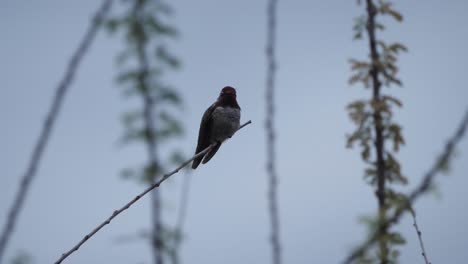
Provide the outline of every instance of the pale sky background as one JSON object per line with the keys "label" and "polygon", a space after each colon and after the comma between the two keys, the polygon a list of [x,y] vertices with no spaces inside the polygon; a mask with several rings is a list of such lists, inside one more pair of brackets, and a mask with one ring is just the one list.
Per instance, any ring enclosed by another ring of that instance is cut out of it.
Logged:
{"label": "pale sky background", "polygon": [[[355,129],[345,110],[345,105],[355,98],[369,97],[370,93],[359,86],[348,87],[350,57],[364,57],[368,49],[365,42],[352,41],[352,20],[364,10],[352,1],[320,1],[294,0],[280,2],[278,8],[278,39],[277,112],[279,195],[284,263],[338,263],[365,237],[366,229],[358,221],[360,216],[373,214],[377,208],[373,190],[362,180],[363,166],[358,150],[345,149],[345,134]],[[169,226],[175,223],[183,177],[192,177],[185,230],[186,237],[181,254],[183,263],[271,263],[266,193],[264,110],[265,73],[266,1],[173,0],[172,5],[176,11],[173,21],[182,34],[172,49],[183,62],[183,68],[169,79],[184,94],[185,106],[183,119],[187,132],[180,144],[188,156],[194,151],[201,115],[226,84],[236,87],[244,121],[251,119],[254,123],[244,129],[223,146],[213,160],[190,175],[180,173],[161,188],[165,202],[165,221]],[[7,251],[6,264],[22,249],[32,255],[34,263],[52,263],[93,228],[143,189],[143,185],[120,179],[117,175],[122,168],[144,162],[146,152],[139,146],[120,146],[117,142],[123,131],[118,116],[135,105],[123,98],[114,79],[116,75],[115,54],[122,49],[122,41],[101,30],[81,66],[69,92]],[[2,227],[40,129],[58,80],[101,1],[66,1],[62,0],[20,1],[7,0],[0,3],[0,78],[1,82],[0,110],[1,132],[0,223]],[[468,106],[467,72],[468,50],[468,2],[463,0],[445,1],[423,1],[395,1],[405,17],[403,25],[385,20],[389,30],[384,32],[384,39],[403,41],[409,48],[409,53],[402,55],[399,63],[404,87],[384,90],[404,101],[404,107],[394,115],[402,125],[407,143],[398,156],[411,183],[402,190],[409,190],[420,180],[455,129]],[[450,175],[437,177],[440,195],[430,194],[415,204],[427,251],[432,263],[465,263],[468,258],[468,217],[466,189],[468,185],[468,140],[464,139],[460,145]],[[149,200],[147,196],[113,221],[71,256],[64,263],[152,263],[149,247],[145,241],[121,244],[115,242],[118,237],[136,232],[149,226]],[[397,228],[408,240],[402,250],[401,263],[423,263],[416,234],[407,215]]]}

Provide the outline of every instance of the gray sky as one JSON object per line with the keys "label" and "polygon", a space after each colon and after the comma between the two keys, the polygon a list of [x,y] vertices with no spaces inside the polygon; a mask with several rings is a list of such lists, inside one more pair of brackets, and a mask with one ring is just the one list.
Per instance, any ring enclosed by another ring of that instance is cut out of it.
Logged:
{"label": "gray sky", "polygon": [[[360,216],[373,214],[377,208],[373,190],[362,181],[363,165],[357,149],[345,149],[345,135],[354,129],[344,108],[352,99],[369,97],[369,92],[358,86],[349,87],[347,80],[350,75],[348,58],[366,56],[366,43],[352,41],[352,20],[363,11],[352,1],[295,1],[279,2],[277,99],[278,157],[281,233],[285,263],[338,263],[356,245],[365,238],[365,227],[357,222]],[[182,116],[188,132],[180,144],[188,156],[194,151],[201,114],[215,100],[222,86],[231,85],[237,88],[243,119],[254,121],[223,146],[213,160],[190,175],[178,174],[161,188],[165,198],[165,222],[169,225],[175,224],[182,177],[192,177],[186,228],[186,239],[182,249],[182,260],[187,263],[270,263],[270,253],[266,193],[264,115],[266,1],[174,0],[172,4],[177,13],[174,20],[182,35],[172,49],[183,61],[184,69],[170,76],[170,80],[184,95],[186,106]],[[119,179],[117,175],[122,168],[143,163],[146,157],[143,147],[119,146],[118,140],[123,130],[118,119],[121,113],[136,105],[123,99],[114,80],[116,73],[114,56],[121,48],[122,41],[101,31],[80,68],[67,98],[9,247],[7,261],[20,250],[28,251],[37,263],[51,263],[115,210],[142,190],[142,185]],[[99,1],[7,1],[0,2],[0,30],[2,37],[0,52],[0,75],[2,83],[0,102],[0,118],[2,125],[0,140],[3,175],[0,179],[0,225],[4,225],[5,217],[39,131],[56,85],[72,52],[81,38]],[[466,63],[468,59],[467,2],[462,0],[446,1],[397,1],[397,7],[406,16],[403,25],[387,21],[384,39],[404,42],[410,51],[400,57],[401,75],[405,87],[385,91],[400,98],[405,106],[394,116],[402,125],[407,144],[398,156],[411,183],[402,190],[408,190],[417,183],[441,150],[446,139],[452,134],[468,105]],[[463,263],[467,260],[468,215],[466,194],[468,163],[468,139],[460,144],[450,175],[437,178],[440,196],[430,195],[417,202],[416,207],[428,254],[433,263]],[[149,226],[149,201],[146,197],[106,227],[68,259],[66,263],[150,263],[151,255],[146,241],[118,245],[115,241],[119,236],[133,233]],[[422,263],[418,241],[409,216],[397,227],[409,241],[402,249],[401,263]]]}

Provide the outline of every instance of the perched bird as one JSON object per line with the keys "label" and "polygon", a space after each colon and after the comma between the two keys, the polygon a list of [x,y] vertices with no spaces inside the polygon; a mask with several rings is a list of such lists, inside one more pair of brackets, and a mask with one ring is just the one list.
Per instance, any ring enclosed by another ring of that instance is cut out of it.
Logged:
{"label": "perched bird", "polygon": [[201,162],[204,164],[208,162],[216,153],[225,139],[229,138],[236,132],[240,125],[240,108],[236,99],[236,91],[233,87],[227,86],[221,90],[218,100],[206,110],[202,118],[199,133],[198,142],[196,150],[196,154],[202,151],[213,143],[217,143],[214,147],[204,155],[201,156],[195,159],[192,164],[192,169],[196,169]]}

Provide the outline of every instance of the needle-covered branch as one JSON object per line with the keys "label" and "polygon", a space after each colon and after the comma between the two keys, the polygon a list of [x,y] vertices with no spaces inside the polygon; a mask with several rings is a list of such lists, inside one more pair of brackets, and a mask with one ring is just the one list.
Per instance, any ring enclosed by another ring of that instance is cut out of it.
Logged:
{"label": "needle-covered branch", "polygon": [[[195,159],[199,157],[204,155],[213,148],[217,144],[211,144],[211,145],[184,162],[178,167],[172,171],[162,176],[162,178],[150,186],[134,198],[129,202],[119,209],[114,211],[106,220],[99,225],[86,235],[72,248],[68,251],[63,254],[55,263],[56,264],[60,263],[74,252],[78,250],[81,246],[101,229],[106,225],[110,223],[113,219],[121,213],[126,210],[141,198],[154,189],[160,186],[162,182],[163,182],[176,173]],[[250,119],[249,121],[240,126],[238,131],[251,123]]]}
{"label": "needle-covered branch", "polygon": [[438,158],[429,171],[425,175],[421,182],[408,196],[406,203],[402,205],[399,209],[395,210],[394,214],[385,221],[380,224],[373,233],[362,245],[357,248],[347,257],[343,263],[351,263],[364,254],[377,240],[379,235],[379,231],[382,226],[387,228],[399,222],[403,214],[408,211],[417,199],[422,195],[429,191],[431,186],[433,185],[433,181],[436,175],[446,169],[454,152],[456,146],[464,136],[468,126],[468,110],[467,110],[463,119],[455,133],[446,144],[443,153]]}
{"label": "needle-covered branch", "polygon": [[90,45],[94,39],[101,23],[111,7],[112,0],[104,0],[102,4],[99,8],[94,17],[77,49],[69,61],[65,73],[57,86],[53,100],[43,125],[40,135],[32,152],[28,167],[21,180],[20,185],[13,202],[8,215],[7,220],[1,234],[0,241],[0,264],[7,245],[16,223],[32,181],[35,176],[45,149],[51,134],[65,96],[68,89],[73,80],[79,64],[86,53]]}
{"label": "needle-covered branch", "polygon": [[[402,195],[394,189],[394,184],[407,184],[407,179],[402,172],[401,166],[396,155],[400,148],[405,142],[402,131],[402,127],[397,123],[393,110],[402,106],[401,101],[396,97],[384,91],[385,87],[396,85],[401,86],[402,82],[397,78],[398,68],[396,63],[400,52],[406,51],[406,47],[398,42],[388,43],[376,34],[385,28],[378,18],[387,15],[394,17],[398,21],[402,20],[401,14],[392,7],[392,2],[385,0],[374,1],[370,0],[357,2],[365,2],[365,13],[357,18],[354,26],[355,38],[359,39],[366,37],[368,41],[367,46],[369,53],[368,59],[350,59],[352,74],[349,84],[361,83],[367,88],[371,89],[372,94],[370,98],[355,100],[348,105],[350,117],[356,125],[356,130],[348,136],[347,146],[351,147],[358,142],[361,152],[361,156],[366,165],[364,172],[364,178],[374,189],[378,204],[378,211],[375,222],[380,223],[385,222],[391,212],[397,209]],[[397,262],[398,250],[396,246],[403,244],[405,239],[396,231],[390,229],[387,225],[382,225],[376,230],[378,245],[375,252],[368,255],[360,255],[360,261],[368,263],[376,263],[385,264]]]}
{"label": "needle-covered branch", "polygon": [[[385,219],[388,207],[386,194],[387,170],[386,161],[384,156],[385,154],[384,130],[382,114],[380,108],[374,106],[374,110],[372,114],[374,121],[375,142],[374,142],[376,157],[376,169],[377,185],[376,194],[378,202],[379,214],[378,219]],[[379,77],[381,71],[377,62],[380,60],[380,56],[377,50],[377,45],[375,19],[377,12],[372,0],[366,0],[366,7],[368,15],[367,30],[369,39],[370,55],[372,61],[370,71],[370,75],[372,79],[372,84],[373,94],[372,99],[376,104],[381,102],[381,84]],[[389,246],[386,238],[388,235],[388,230],[385,226],[379,229],[379,246],[380,264],[387,264],[388,260]]]}
{"label": "needle-covered branch", "polygon": [[[172,147],[163,153],[159,151],[159,146],[183,135],[183,127],[177,110],[183,105],[183,101],[178,91],[166,82],[164,77],[169,70],[177,70],[180,62],[169,50],[168,41],[177,35],[177,30],[168,22],[171,15],[169,3],[163,0],[134,0],[130,1],[123,1],[122,5],[127,11],[112,16],[105,22],[110,34],[120,32],[119,36],[124,36],[124,49],[116,56],[119,66],[119,72],[116,79],[124,97],[137,97],[142,101],[141,109],[126,111],[122,116],[122,123],[124,128],[123,143],[133,143],[142,144],[146,147],[147,155],[147,160],[141,167],[124,168],[122,175],[151,185],[156,182],[167,163],[173,163],[177,165],[182,161],[180,152]],[[148,241],[153,257],[153,264],[163,264],[165,260],[177,253],[174,249],[174,241],[180,240],[172,228],[162,223],[162,192],[151,192],[150,213],[151,222]]]}

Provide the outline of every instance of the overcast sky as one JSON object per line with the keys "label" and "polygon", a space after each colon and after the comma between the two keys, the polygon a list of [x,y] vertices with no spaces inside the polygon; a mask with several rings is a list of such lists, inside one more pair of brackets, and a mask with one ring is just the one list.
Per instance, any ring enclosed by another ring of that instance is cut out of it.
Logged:
{"label": "overcast sky", "polygon": [[[322,1],[294,0],[278,2],[278,42],[277,109],[279,193],[281,220],[281,236],[285,263],[338,263],[356,245],[365,238],[366,228],[358,222],[359,217],[375,213],[376,203],[372,188],[363,182],[363,166],[358,149],[345,149],[345,135],[355,129],[344,108],[355,98],[368,98],[371,94],[358,85],[351,87],[347,84],[350,72],[347,60],[352,57],[363,58],[367,52],[367,43],[352,41],[352,20],[364,10],[352,1]],[[182,35],[172,48],[183,62],[183,69],[167,77],[184,94],[183,120],[187,135],[180,143],[187,156],[194,152],[201,115],[226,84],[236,87],[244,121],[251,119],[253,123],[227,142],[213,159],[190,175],[180,173],[163,185],[165,223],[175,225],[183,177],[191,177],[190,196],[185,227],[186,235],[181,254],[183,263],[271,263],[266,195],[264,111],[265,71],[266,1],[174,0],[171,5],[177,10],[173,20]],[[118,140],[123,131],[118,116],[137,105],[122,98],[114,79],[116,75],[115,56],[122,47],[122,41],[101,30],[81,65],[67,97],[9,246],[5,261],[23,250],[31,254],[34,263],[51,263],[99,223],[143,189],[143,185],[117,177],[122,168],[143,163],[146,159],[144,148],[137,146],[121,146]],[[7,0],[0,3],[0,77],[1,82],[0,111],[1,132],[0,222],[2,226],[37,137],[57,83],[100,1],[66,1],[62,0],[20,1]],[[410,50],[399,62],[404,87],[385,90],[403,101],[404,107],[395,113],[395,120],[401,123],[407,143],[398,155],[410,183],[406,190],[418,183],[457,126],[468,106],[467,72],[468,48],[468,2],[463,0],[445,1],[395,1],[405,17],[403,25],[387,21],[384,39],[404,42]],[[468,217],[466,189],[468,185],[468,140],[462,140],[451,173],[437,178],[438,195],[431,194],[416,203],[419,223],[431,263],[464,263],[468,258]],[[147,196],[116,219],[67,259],[66,263],[150,263],[151,255],[147,242],[116,243],[117,238],[150,227],[149,200]],[[409,241],[402,249],[401,263],[423,263],[416,235],[410,217],[405,217],[397,228]]]}

